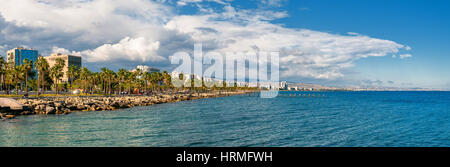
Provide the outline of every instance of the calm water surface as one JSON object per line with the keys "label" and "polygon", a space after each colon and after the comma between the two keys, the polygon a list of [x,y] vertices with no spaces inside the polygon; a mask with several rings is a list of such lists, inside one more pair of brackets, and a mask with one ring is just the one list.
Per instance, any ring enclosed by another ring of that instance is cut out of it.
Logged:
{"label": "calm water surface", "polygon": [[325,92],[327,98],[306,98],[280,97],[272,99],[263,99],[256,97],[241,97],[241,96],[199,100],[159,105],[106,112],[94,112],[76,113],[60,116],[25,116],[10,120],[0,121],[0,146],[194,146],[307,146],[330,146],[334,147],[345,146],[392,146],[396,147],[423,146],[450,146],[450,92]]}

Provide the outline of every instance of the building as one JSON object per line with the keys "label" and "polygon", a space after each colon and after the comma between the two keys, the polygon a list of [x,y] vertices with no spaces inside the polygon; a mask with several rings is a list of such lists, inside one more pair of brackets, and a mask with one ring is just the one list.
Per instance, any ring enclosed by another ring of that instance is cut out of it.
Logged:
{"label": "building", "polygon": [[282,81],[284,82],[280,82],[280,89],[283,90],[288,90],[288,86],[287,81]]}
{"label": "building", "polygon": [[143,72],[149,72],[151,73],[160,72],[160,69],[155,68],[143,65],[140,65],[136,67],[136,69],[132,70],[132,72],[137,71],[135,70],[137,69],[141,70]]}
{"label": "building", "polygon": [[38,58],[38,51],[35,49],[28,49],[21,47],[17,47],[19,48],[10,49],[12,50],[7,51],[7,59],[8,63],[12,63],[17,66],[22,64],[23,62],[23,60],[27,59],[33,62],[36,62]]}
{"label": "building", "polygon": [[63,69],[64,75],[61,79],[62,82],[68,82],[69,80],[67,73],[70,66],[75,66],[79,68],[83,67],[82,66],[82,58],[79,56],[70,55],[58,53],[54,53],[47,57],[44,57],[47,61],[50,67],[53,67],[56,63],[56,59],[61,58],[65,63],[65,65]]}
{"label": "building", "polygon": [[[24,63],[22,62],[26,59],[30,60],[34,67],[34,62],[36,62],[38,58],[38,51],[35,49],[27,49],[22,47],[18,47],[7,51],[7,62],[10,63],[14,64],[16,67]],[[33,71],[35,71],[35,77],[37,77],[37,73],[33,67]]]}

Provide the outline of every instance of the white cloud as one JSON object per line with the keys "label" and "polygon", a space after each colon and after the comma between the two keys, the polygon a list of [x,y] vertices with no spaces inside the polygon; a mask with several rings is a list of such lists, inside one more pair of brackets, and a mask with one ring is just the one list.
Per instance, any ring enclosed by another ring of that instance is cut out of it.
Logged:
{"label": "white cloud", "polygon": [[[17,0],[13,1],[5,0],[0,0],[0,13],[3,17],[5,21],[19,28],[15,28],[5,29],[9,32],[4,32],[5,36],[11,41],[28,42],[32,40],[44,42],[49,41],[47,45],[53,43],[51,46],[57,43],[66,47],[75,47],[77,49],[90,48],[94,45],[98,46],[107,43],[117,42],[127,36],[132,36],[140,32],[144,32],[147,34],[158,33],[158,27],[160,27],[173,15],[171,7],[156,2],[143,0],[117,0],[113,1],[105,0],[94,0],[90,1],[84,0],[59,1],[53,0],[40,1],[34,0]],[[33,32],[27,34],[23,32]]]}
{"label": "white cloud", "polygon": [[[12,45],[25,44],[44,50],[82,55],[86,62],[100,64],[141,63],[158,63],[158,65],[168,65],[167,57],[178,51],[191,51],[195,42],[203,43],[205,49],[209,51],[227,52],[256,50],[267,51],[280,51],[281,74],[285,77],[303,77],[319,79],[335,79],[345,76],[345,70],[353,66],[357,59],[395,54],[401,49],[409,50],[411,48],[392,41],[374,38],[355,33],[348,35],[335,34],[303,29],[286,28],[282,25],[274,24],[269,21],[289,16],[286,12],[257,9],[237,9],[226,3],[231,1],[214,1],[224,4],[223,12],[216,13],[206,8],[204,13],[195,15],[177,15],[172,8],[163,3],[144,0],[118,0],[114,1],[100,0],[76,0],[64,1],[48,0],[44,1],[26,0],[0,0],[0,13],[4,19],[0,18],[0,23],[5,22],[6,26],[0,24],[0,44],[7,43]],[[181,0],[176,3],[182,5],[190,3],[198,3],[203,0]],[[282,1],[262,1],[268,4],[275,4]]]}
{"label": "white cloud", "polygon": [[[259,20],[243,20],[223,21],[224,16],[219,14],[213,14],[201,16],[176,16],[165,26],[169,29],[174,29],[181,32],[189,34],[193,37],[195,41],[200,41],[209,45],[217,46],[216,50],[223,53],[233,51],[245,51],[257,49],[264,51],[281,51],[280,65],[282,69],[282,75],[285,77],[305,77],[325,79],[334,79],[345,76],[343,71],[353,66],[353,62],[362,58],[381,56],[399,52],[399,49],[403,49],[405,46],[391,41],[373,38],[361,35],[355,36],[339,35],[303,29],[291,29]],[[245,15],[241,13],[235,15]]]}
{"label": "white cloud", "polygon": [[401,60],[402,59],[410,58],[413,56],[410,54],[403,54],[399,56]]}
{"label": "white cloud", "polygon": [[208,2],[213,2],[218,3],[224,5],[228,4],[225,1],[221,0],[178,0],[177,3],[177,5],[181,6],[185,6],[189,4],[195,3]]}
{"label": "white cloud", "polygon": [[80,53],[86,61],[91,62],[107,62],[112,60],[117,61],[122,61],[145,62],[154,62],[163,61],[167,59],[165,57],[159,56],[157,52],[161,44],[157,41],[148,40],[142,37],[134,39],[127,37],[123,39],[118,43],[114,44],[106,44],[99,47],[93,50],[87,50]]}
{"label": "white cloud", "polygon": [[262,0],[262,2],[261,0],[262,4],[269,6],[279,7],[282,6],[282,3],[287,0]]}

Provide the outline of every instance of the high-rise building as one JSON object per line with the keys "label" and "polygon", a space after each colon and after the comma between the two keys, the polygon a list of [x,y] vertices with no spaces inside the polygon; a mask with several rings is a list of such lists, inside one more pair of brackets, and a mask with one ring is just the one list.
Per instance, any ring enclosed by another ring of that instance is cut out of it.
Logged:
{"label": "high-rise building", "polygon": [[288,85],[287,81],[282,81],[284,82],[280,82],[280,89],[283,90],[288,90]]}
{"label": "high-rise building", "polygon": [[[10,63],[14,64],[16,67],[24,63],[22,62],[26,59],[30,60],[32,62],[34,68],[34,61],[35,62],[36,62],[38,58],[38,51],[35,49],[27,49],[22,47],[18,47],[7,51],[7,62]],[[37,73],[33,67],[33,71],[35,71],[35,78],[37,75]]]}
{"label": "high-rise building", "polygon": [[59,58],[63,60],[65,63],[65,65],[63,69],[64,75],[61,79],[62,82],[68,82],[69,80],[67,73],[70,66],[75,66],[79,68],[83,67],[82,66],[82,58],[79,56],[70,55],[58,53],[54,53],[49,56],[44,58],[47,60],[47,61],[51,69],[56,63],[56,60]]}
{"label": "high-rise building", "polygon": [[12,63],[17,66],[17,65],[21,65],[23,62],[23,60],[27,59],[33,62],[36,62],[38,58],[38,51],[35,49],[26,49],[22,47],[17,47],[19,48],[10,49],[12,50],[7,51],[7,59],[8,63]]}

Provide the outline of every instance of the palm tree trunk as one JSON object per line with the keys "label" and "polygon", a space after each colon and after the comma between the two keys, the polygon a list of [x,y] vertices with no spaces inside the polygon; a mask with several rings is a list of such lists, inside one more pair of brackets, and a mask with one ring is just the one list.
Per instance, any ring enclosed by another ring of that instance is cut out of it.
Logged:
{"label": "palm tree trunk", "polygon": [[87,94],[86,91],[87,93],[87,88],[86,83],[87,85],[87,80],[88,79],[84,80],[84,92],[86,96]]}
{"label": "palm tree trunk", "polygon": [[25,92],[28,93],[28,81],[27,83],[28,79],[28,75],[26,72],[25,77]]}
{"label": "palm tree trunk", "polygon": [[131,79],[129,82],[129,89],[128,94],[131,95]]}
{"label": "palm tree trunk", "polygon": [[41,74],[41,81],[39,82],[43,83],[41,85],[41,90],[40,90],[42,94],[45,94],[45,89],[44,76],[45,75]]}
{"label": "palm tree trunk", "polygon": [[122,81],[119,81],[119,96],[121,94],[122,90]]}
{"label": "palm tree trunk", "polygon": [[112,82],[110,78],[109,86],[110,96],[113,92],[112,87]]}
{"label": "palm tree trunk", "polygon": [[40,86],[40,74],[38,71],[37,84],[37,92],[40,92],[40,88],[39,90]]}
{"label": "palm tree trunk", "polygon": [[16,95],[18,95],[18,90],[19,92],[18,88],[19,88],[17,81],[16,84],[16,88],[15,86],[16,91]]}

